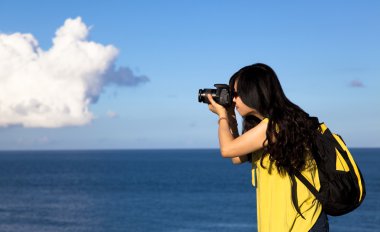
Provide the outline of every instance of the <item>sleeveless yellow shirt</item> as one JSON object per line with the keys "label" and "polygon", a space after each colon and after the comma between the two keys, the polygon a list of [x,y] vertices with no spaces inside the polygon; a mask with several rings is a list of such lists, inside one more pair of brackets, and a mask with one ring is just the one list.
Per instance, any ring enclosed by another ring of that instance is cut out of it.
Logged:
{"label": "sleeveless yellow shirt", "polygon": [[[290,178],[287,174],[282,176],[277,171],[275,164],[270,164],[269,155],[265,155],[262,168],[260,163],[260,159],[263,154],[261,150],[252,154],[252,184],[256,187],[257,209],[257,223],[259,232],[280,232],[285,231],[306,232],[310,230],[318,218],[322,210],[322,206],[316,199],[314,195],[296,177],[297,185],[297,192],[298,204],[301,212],[305,219],[300,216],[295,209],[292,203],[291,192],[291,182]],[[319,190],[320,186],[318,173],[315,162],[313,160],[305,170],[301,172],[305,178]]]}

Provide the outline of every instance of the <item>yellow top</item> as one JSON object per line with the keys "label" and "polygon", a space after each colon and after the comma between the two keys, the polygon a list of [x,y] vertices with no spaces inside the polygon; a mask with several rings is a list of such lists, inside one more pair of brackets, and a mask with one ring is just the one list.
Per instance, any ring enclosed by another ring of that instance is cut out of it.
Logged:
{"label": "yellow top", "polygon": [[[308,190],[306,186],[296,178],[297,184],[297,192],[298,204],[301,212],[305,219],[300,216],[295,209],[292,203],[291,192],[291,183],[290,178],[287,174],[282,176],[278,173],[275,164],[270,164],[268,154],[264,157],[263,161],[264,169],[259,162],[263,151],[259,151],[252,154],[252,184],[256,186],[257,208],[257,223],[259,232],[278,232],[287,231],[306,232],[310,230],[320,215],[322,208],[321,204],[317,201],[314,195]],[[312,160],[305,170],[301,172],[305,178],[319,190],[320,186],[318,173],[315,162]]]}

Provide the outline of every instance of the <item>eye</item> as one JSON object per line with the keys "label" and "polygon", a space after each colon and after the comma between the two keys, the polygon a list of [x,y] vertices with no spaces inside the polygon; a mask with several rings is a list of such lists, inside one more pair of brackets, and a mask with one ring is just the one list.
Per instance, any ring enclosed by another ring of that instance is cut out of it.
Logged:
{"label": "eye", "polygon": [[238,93],[235,91],[233,91],[233,97],[236,98],[238,97]]}

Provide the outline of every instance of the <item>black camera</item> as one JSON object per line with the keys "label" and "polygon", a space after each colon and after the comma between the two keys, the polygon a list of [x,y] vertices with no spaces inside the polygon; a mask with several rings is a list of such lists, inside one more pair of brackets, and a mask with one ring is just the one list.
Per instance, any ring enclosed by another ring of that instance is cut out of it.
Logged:
{"label": "black camera", "polygon": [[207,97],[207,94],[211,94],[211,95],[215,101],[216,102],[221,105],[225,107],[227,107],[231,105],[232,101],[232,96],[229,85],[225,84],[215,84],[216,89],[199,89],[198,97],[198,101],[203,103],[210,104],[210,103]]}

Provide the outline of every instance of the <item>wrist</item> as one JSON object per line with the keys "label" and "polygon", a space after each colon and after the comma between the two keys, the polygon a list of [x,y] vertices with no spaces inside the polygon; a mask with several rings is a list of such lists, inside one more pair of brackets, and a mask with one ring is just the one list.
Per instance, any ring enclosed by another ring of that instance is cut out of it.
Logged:
{"label": "wrist", "polygon": [[227,112],[222,112],[218,114],[219,118],[227,118],[228,120],[228,116]]}
{"label": "wrist", "polygon": [[223,120],[225,120],[228,124],[229,122],[227,117],[219,117],[218,124],[219,125],[221,124],[219,123]]}

